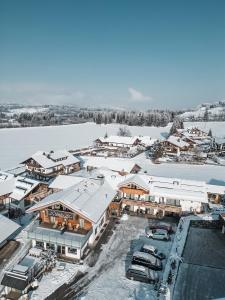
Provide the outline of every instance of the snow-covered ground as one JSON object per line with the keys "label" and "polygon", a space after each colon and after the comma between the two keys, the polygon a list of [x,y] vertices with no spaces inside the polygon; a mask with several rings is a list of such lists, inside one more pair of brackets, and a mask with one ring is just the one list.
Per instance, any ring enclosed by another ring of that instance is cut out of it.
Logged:
{"label": "snow-covered ground", "polygon": [[146,171],[150,174],[156,176],[170,177],[187,179],[194,180],[205,181],[212,184],[225,185],[225,166],[207,165],[203,165],[181,164],[169,163],[155,164],[151,162],[151,160],[145,158],[145,154],[143,153],[138,156],[131,159],[133,160],[142,167],[142,171]]}
{"label": "snow-covered ground", "polygon": [[[137,281],[132,281],[126,278],[125,274],[126,270],[131,262],[133,252],[140,249],[143,243],[151,244],[159,249],[159,251],[164,253],[167,258],[163,262],[163,266],[165,266],[172,244],[172,240],[168,242],[152,240],[145,237],[145,228],[148,224],[148,220],[144,218],[127,216],[129,218],[121,218],[120,223],[117,227],[113,235],[107,244],[103,246],[102,252],[96,264],[89,273],[90,277],[94,272],[95,276],[85,292],[80,296],[79,300],[103,300],[107,299],[114,300],[122,299],[131,300],[135,299],[138,300],[156,299],[156,292],[154,289],[154,285],[142,283]],[[162,279],[162,273],[160,270],[159,275]]]}
{"label": "snow-covered ground", "polygon": [[[38,150],[65,149],[76,149],[80,147],[88,146],[92,144],[93,140],[100,136],[104,136],[106,132],[110,135],[116,135],[121,124],[97,125],[93,123],[87,123],[83,124],[79,124],[63,126],[46,127],[24,128],[2,129],[0,131],[0,169],[12,168]],[[210,166],[206,165],[198,166],[189,165],[165,164],[155,165],[151,164],[150,160],[147,160],[143,157],[135,157],[134,159],[143,166],[143,170],[146,170],[154,175],[163,176],[169,176],[208,181],[212,180],[221,181],[225,181],[225,171],[223,167],[217,166]],[[166,127],[128,127],[132,135],[148,135],[154,138],[162,138],[169,132],[170,124]],[[184,127],[197,126],[206,131],[212,129],[213,134],[219,137],[225,136],[225,122],[186,122]]]}
{"label": "snow-covered ground", "polygon": [[[92,123],[86,123],[82,124],[68,125],[61,126],[39,127],[23,128],[1,129],[0,132],[0,169],[12,168],[32,154],[39,150],[50,151],[48,150],[67,149],[75,149],[92,145],[93,142],[97,137],[104,136],[106,132],[110,135],[116,135],[120,126],[122,125],[117,124],[99,125]],[[170,126],[166,127],[130,127],[131,135],[149,135],[153,137],[160,138],[165,133],[169,131]]]}
{"label": "snow-covered ground", "polygon": [[30,299],[33,300],[42,300],[53,293],[55,290],[65,283],[67,283],[76,275],[78,271],[84,272],[86,268],[86,266],[82,266],[69,263],[65,263],[65,269],[63,270],[59,270],[57,269],[57,265],[59,265],[59,261],[56,266],[52,271],[52,272],[45,274],[44,275],[39,284],[39,286],[32,294]]}

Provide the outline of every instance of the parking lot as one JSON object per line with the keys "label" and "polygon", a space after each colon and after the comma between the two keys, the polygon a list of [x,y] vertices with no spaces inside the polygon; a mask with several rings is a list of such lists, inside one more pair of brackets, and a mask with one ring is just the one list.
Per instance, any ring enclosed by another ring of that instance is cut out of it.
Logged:
{"label": "parking lot", "polygon": [[[136,281],[132,281],[126,278],[125,274],[126,270],[131,262],[133,252],[140,249],[142,244],[145,243],[150,244],[158,248],[158,250],[166,255],[166,259],[163,262],[163,269],[172,245],[173,235],[171,241],[160,241],[149,239],[145,236],[145,229],[148,224],[148,219],[139,217],[128,216],[128,219],[121,219],[114,229],[114,233],[107,244],[105,244],[97,262],[92,271],[90,270],[89,274],[94,273],[95,276],[87,288],[82,294],[79,299],[92,300],[101,300],[109,299],[113,300],[124,299],[133,299],[140,300],[155,299],[156,293],[152,284],[147,284]],[[160,279],[163,271],[159,271]]]}
{"label": "parking lot", "polygon": [[225,242],[225,237],[219,230],[190,227],[184,251],[183,255],[184,261],[180,266],[178,276],[176,282],[173,300],[190,300],[188,299],[199,300],[223,298],[225,295]]}

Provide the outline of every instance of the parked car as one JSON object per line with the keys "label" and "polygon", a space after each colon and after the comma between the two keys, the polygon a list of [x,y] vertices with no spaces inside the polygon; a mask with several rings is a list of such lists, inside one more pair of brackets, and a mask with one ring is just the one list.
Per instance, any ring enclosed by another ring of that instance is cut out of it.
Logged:
{"label": "parked car", "polygon": [[167,230],[169,234],[170,233],[173,233],[173,228],[171,224],[170,223],[162,222],[157,222],[159,223],[154,223],[150,225],[149,224],[149,229],[160,229]]}
{"label": "parked car", "polygon": [[148,253],[161,260],[165,259],[166,255],[161,252],[158,251],[157,248],[154,247],[154,246],[146,244],[142,244],[144,245],[142,246],[140,251],[146,253]]}
{"label": "parked car", "polygon": [[162,270],[162,262],[158,259],[152,255],[150,254],[138,251],[135,251],[132,258],[132,263],[135,264],[141,265],[149,268],[155,270]]}
{"label": "parked car", "polygon": [[160,280],[159,279],[158,273],[146,267],[140,265],[132,264],[131,264],[128,269],[126,273],[126,276],[128,279],[135,280],[147,283],[156,283]]}
{"label": "parked car", "polygon": [[167,241],[170,240],[170,237],[167,231],[162,229],[149,229],[147,230],[146,231],[146,235],[150,238],[159,240],[163,240]]}

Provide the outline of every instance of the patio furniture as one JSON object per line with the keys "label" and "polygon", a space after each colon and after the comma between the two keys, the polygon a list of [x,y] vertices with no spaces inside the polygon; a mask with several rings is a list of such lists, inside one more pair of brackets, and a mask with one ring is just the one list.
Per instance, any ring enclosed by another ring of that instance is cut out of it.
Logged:
{"label": "patio furniture", "polygon": [[55,221],[55,225],[54,223],[53,228],[57,228],[58,224],[58,221]]}
{"label": "patio furniture", "polygon": [[68,229],[72,231],[73,229],[72,225],[70,224],[72,223],[68,223]]}

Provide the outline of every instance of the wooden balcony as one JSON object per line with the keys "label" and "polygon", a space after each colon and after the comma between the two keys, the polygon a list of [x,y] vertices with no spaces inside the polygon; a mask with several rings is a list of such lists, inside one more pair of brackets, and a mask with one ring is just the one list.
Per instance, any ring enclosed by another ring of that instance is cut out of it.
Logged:
{"label": "wooden balcony", "polygon": [[120,190],[120,192],[132,195],[140,195],[149,194],[149,191],[146,191],[142,189],[125,187],[122,187],[118,190]]}
{"label": "wooden balcony", "polygon": [[73,228],[69,228],[68,226],[57,225],[50,223],[42,222],[37,226],[48,229],[53,229],[59,231],[63,234],[65,232],[75,233],[85,235],[90,231],[83,228],[81,228],[77,226]]}
{"label": "wooden balcony", "polygon": [[159,203],[155,202],[138,200],[134,200],[123,198],[122,201],[122,203],[130,206],[135,206],[144,207],[147,209],[157,209],[162,210],[167,212],[178,213],[178,214],[182,212],[181,206],[177,206],[168,204]]}
{"label": "wooden balcony", "polygon": [[64,169],[55,170],[51,172],[47,173],[43,171],[45,170],[40,169],[36,169],[33,167],[28,167],[27,165],[27,171],[31,173],[32,174],[34,174],[46,177],[53,177],[59,175],[63,175],[64,173]]}
{"label": "wooden balcony", "polygon": [[42,191],[38,191],[34,193],[30,194],[30,197],[29,195],[28,199],[33,201],[34,200],[41,200],[46,197],[53,192],[49,191],[50,190],[44,190]]}

